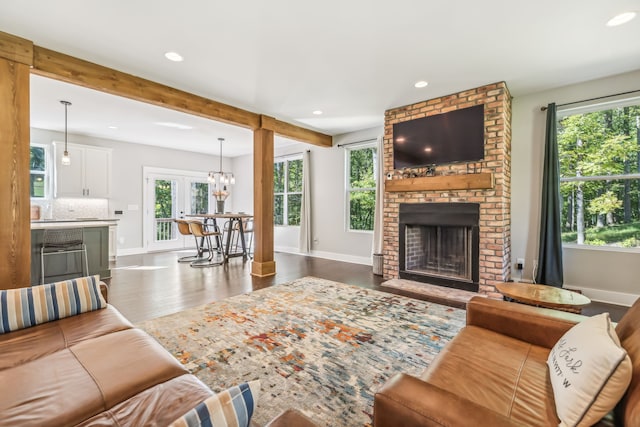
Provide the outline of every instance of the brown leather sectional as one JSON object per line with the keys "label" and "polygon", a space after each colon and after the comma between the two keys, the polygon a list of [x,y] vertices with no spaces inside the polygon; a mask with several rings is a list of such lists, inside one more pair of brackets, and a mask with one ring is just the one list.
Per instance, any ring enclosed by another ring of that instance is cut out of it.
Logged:
{"label": "brown leather sectional", "polygon": [[[214,393],[195,377],[187,372],[175,358],[145,332],[136,328],[110,305],[106,308],[0,335],[0,426],[161,426],[168,425]],[[309,426],[314,425],[302,415],[289,411],[271,422],[269,426],[278,427],[290,425],[291,420],[306,421]]]}
{"label": "brown leather sectional", "polygon": [[[439,354],[426,371],[418,378],[403,374],[396,375],[383,386],[375,396],[374,407],[374,427],[431,426],[558,426],[560,421],[557,417],[546,362],[550,350],[565,332],[584,317],[576,314],[475,297],[467,304],[467,325]],[[632,362],[633,374],[631,383],[624,397],[616,409],[616,422],[629,427],[640,427],[640,300],[638,300],[617,325],[616,331]]]}

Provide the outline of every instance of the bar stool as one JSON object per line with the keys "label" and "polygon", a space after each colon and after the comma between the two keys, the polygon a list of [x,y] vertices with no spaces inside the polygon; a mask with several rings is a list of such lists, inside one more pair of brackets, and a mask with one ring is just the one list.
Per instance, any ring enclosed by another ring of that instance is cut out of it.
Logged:
{"label": "bar stool", "polygon": [[[79,272],[73,272],[82,274],[78,277],[89,276],[88,260],[86,246],[83,239],[83,228],[75,228],[73,229],[45,229],[43,235],[43,241],[40,252],[41,256],[41,284],[45,284],[45,256],[66,254],[73,253],[81,253],[81,264],[84,255],[84,268]],[[62,274],[71,274],[67,272]]]}
{"label": "bar stool", "polygon": [[[184,263],[202,260],[204,251],[203,245],[199,243],[198,238],[194,235],[194,239],[196,243],[196,248],[197,252],[196,255],[192,255],[180,257],[177,261],[180,263]],[[189,226],[190,221],[182,219],[174,219],[174,222],[177,224],[178,232],[184,236],[193,236]]]}
{"label": "bar stool", "polygon": [[226,258],[223,252],[222,261],[213,261],[215,252],[212,245],[211,240],[211,236],[220,236],[220,232],[216,231],[207,231],[205,228],[203,223],[197,221],[189,222],[189,227],[192,234],[197,238],[203,238],[207,243],[207,249],[209,253],[209,258],[194,261],[190,263],[190,267],[202,267],[215,266],[223,264]]}

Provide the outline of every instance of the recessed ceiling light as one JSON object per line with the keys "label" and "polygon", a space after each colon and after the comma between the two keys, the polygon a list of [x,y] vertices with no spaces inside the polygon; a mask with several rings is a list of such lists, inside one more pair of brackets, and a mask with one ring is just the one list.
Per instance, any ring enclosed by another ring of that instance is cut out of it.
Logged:
{"label": "recessed ceiling light", "polygon": [[108,126],[109,129],[114,129],[115,130],[119,128],[116,126]]}
{"label": "recessed ceiling light", "polygon": [[181,124],[172,122],[155,122],[154,124],[161,126],[173,128],[183,130],[189,130],[194,128],[191,126]]}
{"label": "recessed ceiling light", "polygon": [[426,81],[419,81],[414,84],[414,86],[417,88],[423,88],[427,86],[428,84],[428,82]]}
{"label": "recessed ceiling light", "polygon": [[608,21],[606,25],[611,27],[614,26],[618,26],[626,23],[630,21],[635,18],[636,14],[636,12],[625,12],[615,16]]}
{"label": "recessed ceiling light", "polygon": [[166,54],[165,52],[165,57],[170,60],[175,62],[179,62],[183,61],[183,57],[179,54],[176,52],[167,52]]}
{"label": "recessed ceiling light", "polygon": [[312,114],[317,115],[321,115],[324,113],[320,110],[316,110],[312,112],[314,113]]}

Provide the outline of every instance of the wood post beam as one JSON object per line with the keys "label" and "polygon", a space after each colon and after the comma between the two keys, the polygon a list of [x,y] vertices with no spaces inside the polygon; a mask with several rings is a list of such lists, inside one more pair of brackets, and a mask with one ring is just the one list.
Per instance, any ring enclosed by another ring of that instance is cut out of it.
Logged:
{"label": "wood post beam", "polygon": [[274,131],[266,129],[256,129],[254,133],[254,239],[255,243],[253,261],[251,267],[251,274],[260,277],[274,275],[276,268],[274,257],[274,232],[273,205],[274,195],[273,191],[274,157]]}
{"label": "wood post beam", "polygon": [[315,131],[293,125],[265,115],[261,115],[261,128],[271,130],[277,135],[298,141],[312,144],[323,147],[332,147],[332,137]]}
{"label": "wood post beam", "polygon": [[30,42],[0,32],[0,153],[0,208],[0,290],[30,286],[31,243],[30,216],[30,129],[29,125],[30,113],[29,101],[30,73],[29,54]]}

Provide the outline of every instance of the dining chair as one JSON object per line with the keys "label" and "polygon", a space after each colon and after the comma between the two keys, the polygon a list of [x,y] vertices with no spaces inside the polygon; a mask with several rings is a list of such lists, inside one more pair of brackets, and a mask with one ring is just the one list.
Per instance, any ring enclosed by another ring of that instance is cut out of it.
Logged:
{"label": "dining chair", "polygon": [[218,252],[214,248],[211,241],[211,237],[221,236],[219,231],[211,231],[207,230],[202,222],[196,221],[189,221],[189,228],[192,234],[197,238],[201,238],[206,242],[209,255],[208,258],[190,262],[190,267],[204,267],[222,265],[226,259],[224,252],[222,254],[222,260],[218,261],[214,261],[214,258]]}
{"label": "dining chair", "polygon": [[174,222],[177,224],[178,232],[184,236],[193,236],[196,244],[196,248],[197,252],[195,255],[190,255],[181,257],[176,260],[180,263],[184,263],[202,260],[204,252],[204,248],[201,243],[202,239],[199,241],[198,237],[194,236],[190,229],[189,224],[192,221],[181,219],[174,219]]}

